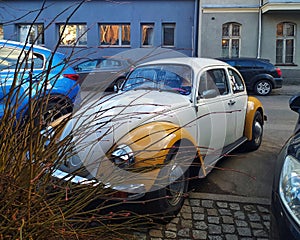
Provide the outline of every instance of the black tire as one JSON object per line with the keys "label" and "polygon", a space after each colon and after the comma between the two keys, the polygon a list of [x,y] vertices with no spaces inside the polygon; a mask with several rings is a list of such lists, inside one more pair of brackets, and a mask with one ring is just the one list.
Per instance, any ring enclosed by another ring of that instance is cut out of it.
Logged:
{"label": "black tire", "polygon": [[254,87],[254,91],[256,95],[264,96],[269,95],[272,91],[272,85],[270,81],[266,80],[259,80],[255,85]]}
{"label": "black tire", "polygon": [[[156,184],[161,184],[163,187],[166,183],[166,176],[168,176],[168,180],[172,183],[167,186],[153,192],[148,193],[146,196],[147,203],[146,208],[148,213],[153,214],[154,221],[162,223],[166,223],[173,219],[178,213],[182,207],[188,190],[189,174],[189,169],[178,165],[174,167],[163,168],[160,173],[158,179],[165,179],[161,181],[157,181]],[[176,147],[171,148],[168,154],[166,162],[169,162],[179,154],[180,150]]]}
{"label": "black tire", "polygon": [[246,142],[245,145],[245,151],[252,151],[257,150],[260,146],[262,141],[263,131],[263,119],[262,115],[258,110],[255,114],[252,125],[252,139]]}

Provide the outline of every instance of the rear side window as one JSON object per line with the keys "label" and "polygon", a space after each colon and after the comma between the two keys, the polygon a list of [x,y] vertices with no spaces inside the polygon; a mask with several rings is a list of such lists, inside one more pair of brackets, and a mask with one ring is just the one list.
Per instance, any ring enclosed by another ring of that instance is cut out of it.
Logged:
{"label": "rear side window", "polygon": [[245,87],[243,81],[237,72],[232,69],[229,69],[228,71],[230,76],[230,80],[232,87],[233,93],[236,93],[241,92],[245,90]]}
{"label": "rear side window", "polygon": [[41,54],[27,52],[16,49],[6,47],[2,47],[0,53],[0,70],[11,69],[15,69],[18,63],[22,65],[17,67],[21,67],[21,69],[29,69],[32,67],[32,63],[34,69],[39,69],[43,68],[44,64],[44,58]]}

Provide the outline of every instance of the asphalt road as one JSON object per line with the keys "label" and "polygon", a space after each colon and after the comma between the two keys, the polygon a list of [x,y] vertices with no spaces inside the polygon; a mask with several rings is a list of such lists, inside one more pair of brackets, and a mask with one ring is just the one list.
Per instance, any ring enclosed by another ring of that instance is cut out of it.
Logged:
{"label": "asphalt road", "polygon": [[264,127],[264,132],[263,141],[261,147],[256,151],[248,153],[241,153],[235,152],[232,156],[224,158],[218,162],[215,169],[204,179],[201,179],[192,186],[196,192],[224,194],[264,198],[270,199],[271,195],[271,190],[273,178],[273,171],[278,154],[285,142],[293,132],[298,115],[289,108],[289,101],[290,97],[300,91],[300,86],[293,85],[289,86],[285,86],[281,89],[276,89],[270,96],[258,97],[263,104],[268,119]]}

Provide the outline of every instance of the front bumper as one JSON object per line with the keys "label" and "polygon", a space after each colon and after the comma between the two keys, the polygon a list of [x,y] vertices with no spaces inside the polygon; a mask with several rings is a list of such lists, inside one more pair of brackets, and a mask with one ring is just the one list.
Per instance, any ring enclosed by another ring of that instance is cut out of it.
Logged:
{"label": "front bumper", "polygon": [[279,239],[286,240],[284,239],[295,240],[299,240],[300,238],[300,228],[291,217],[289,213],[286,210],[283,204],[280,199],[280,197],[277,192],[273,192],[271,209],[271,213],[273,216],[273,220],[275,221],[274,225],[275,223],[274,229],[277,230],[277,231],[279,235]]}
{"label": "front bumper", "polygon": [[[117,186],[113,186],[113,187],[108,184],[107,184],[103,187],[106,188],[112,188],[110,189],[116,192],[115,196],[118,196],[122,196],[122,200],[137,200],[145,196],[146,190],[145,185],[143,184],[121,184]],[[95,179],[91,180],[81,176],[73,175],[72,175],[58,169],[52,173],[52,177],[57,180],[60,180],[70,182],[73,184],[90,185],[88,186],[95,187],[97,186],[101,183]],[[107,199],[107,197],[103,197],[103,199]],[[114,200],[116,200],[116,197],[114,197],[113,201]],[[119,193],[124,193],[122,194]]]}

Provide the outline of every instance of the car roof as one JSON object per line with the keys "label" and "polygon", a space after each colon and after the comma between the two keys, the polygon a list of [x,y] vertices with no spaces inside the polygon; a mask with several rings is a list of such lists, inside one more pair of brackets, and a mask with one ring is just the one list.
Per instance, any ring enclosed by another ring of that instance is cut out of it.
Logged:
{"label": "car roof", "polygon": [[229,60],[238,61],[259,61],[270,62],[270,60],[265,58],[261,58],[249,57],[231,57],[233,58],[225,57],[219,57],[221,58],[215,58],[219,60],[224,60],[228,61],[226,60],[231,61]]}
{"label": "car roof", "polygon": [[150,65],[161,64],[182,64],[191,66],[191,67],[196,69],[212,66],[230,66],[230,65],[222,61],[211,58],[207,58],[189,57],[180,57],[176,58],[167,58],[151,61],[137,65],[140,66]]}
{"label": "car roof", "polygon": [[[51,54],[51,50],[44,47],[28,43],[24,43],[10,40],[0,40],[0,47],[5,47],[3,46],[9,47],[23,49],[28,50],[31,48],[32,48],[34,52],[40,53],[48,56]],[[65,55],[59,52],[56,52],[54,53],[62,57]]]}

